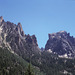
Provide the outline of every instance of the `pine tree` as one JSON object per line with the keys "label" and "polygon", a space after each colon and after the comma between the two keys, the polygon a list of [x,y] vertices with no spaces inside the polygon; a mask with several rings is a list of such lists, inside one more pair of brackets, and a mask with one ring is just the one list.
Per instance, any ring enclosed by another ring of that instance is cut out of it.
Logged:
{"label": "pine tree", "polygon": [[29,63],[28,67],[25,73],[25,75],[34,75],[34,73],[30,63]]}
{"label": "pine tree", "polygon": [[[35,75],[33,71],[33,69],[31,65],[31,56],[32,54],[30,50],[29,52],[29,64],[27,69],[25,73],[25,75]],[[29,44],[29,49],[31,49],[31,47],[29,43],[28,46]]]}

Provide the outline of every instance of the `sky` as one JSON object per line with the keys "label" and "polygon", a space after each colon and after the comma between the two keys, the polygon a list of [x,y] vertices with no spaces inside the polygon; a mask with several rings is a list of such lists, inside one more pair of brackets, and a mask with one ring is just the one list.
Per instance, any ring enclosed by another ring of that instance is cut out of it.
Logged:
{"label": "sky", "polygon": [[40,48],[43,47],[45,47],[45,45],[48,39],[48,35],[49,33],[53,33],[58,32],[62,30],[67,31],[69,34],[70,32],[70,35],[75,37],[75,0],[0,0],[0,16],[3,16],[4,20],[7,21],[14,22],[12,23],[18,24],[19,21],[21,23],[25,34],[29,34],[31,35],[35,34],[36,38],[37,36],[37,41]]}

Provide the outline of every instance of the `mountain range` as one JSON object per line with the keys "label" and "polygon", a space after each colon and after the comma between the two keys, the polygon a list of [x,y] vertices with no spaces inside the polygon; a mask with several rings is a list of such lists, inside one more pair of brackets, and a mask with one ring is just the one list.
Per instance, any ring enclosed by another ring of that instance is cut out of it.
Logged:
{"label": "mountain range", "polygon": [[[69,32],[68,34],[66,31],[60,31],[56,33],[48,34],[49,38],[46,43],[45,48],[41,48],[41,50],[38,45],[36,36],[34,35],[30,36],[29,33],[27,36],[24,32],[22,28],[22,27],[21,23],[18,23],[17,25],[8,21],[6,23],[4,20],[2,16],[0,18],[0,46],[1,50],[0,48],[1,55],[0,55],[2,59],[0,59],[1,61],[5,62],[6,66],[2,66],[0,69],[0,71],[1,75],[5,75],[2,73],[6,72],[7,74],[7,75],[24,75],[24,71],[26,68],[25,64],[30,62],[33,66],[34,67],[35,67],[38,72],[39,73],[35,73],[35,75],[74,75],[75,73],[75,69],[74,71],[75,67],[75,39],[72,35],[71,37]],[[10,63],[7,66],[6,62],[8,63],[7,59],[8,57],[9,59],[11,55],[11,59],[10,61],[13,61],[13,58],[14,60],[14,62]],[[12,66],[14,71],[15,69],[17,72],[13,73],[13,71],[12,72],[12,74],[10,74],[11,70],[10,72],[11,69],[12,71]],[[17,71],[17,67],[21,67],[23,69],[21,70]],[[15,66],[10,65],[13,63],[14,65],[16,62],[18,66],[13,65]],[[25,65],[22,65],[20,64],[24,62],[27,62],[25,63],[23,64]],[[19,62],[18,63],[19,59],[18,59],[19,57],[21,61]],[[14,58],[12,56],[14,55]],[[5,61],[3,60],[4,58],[5,60]],[[3,52],[4,50],[4,54]],[[10,56],[8,56],[9,54]]]}

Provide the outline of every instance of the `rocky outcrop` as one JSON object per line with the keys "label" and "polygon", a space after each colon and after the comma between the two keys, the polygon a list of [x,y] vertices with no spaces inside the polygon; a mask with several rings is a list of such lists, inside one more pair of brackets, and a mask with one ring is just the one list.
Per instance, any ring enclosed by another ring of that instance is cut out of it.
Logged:
{"label": "rocky outcrop", "polygon": [[[25,57],[26,54],[30,54],[29,53],[30,50],[35,52],[39,51],[37,52],[39,52],[40,49],[38,49],[37,39],[36,39],[35,35],[32,35],[32,36],[24,34],[24,31],[23,31],[21,23],[17,23],[19,24],[17,25],[8,21],[7,22],[3,21],[3,17],[0,17],[0,46],[2,47],[6,47],[10,49],[8,50],[11,50],[20,55]],[[34,49],[35,47],[35,51]],[[29,48],[30,46],[30,49]]]}
{"label": "rocky outcrop", "polygon": [[67,56],[71,57],[75,56],[75,39],[72,35],[71,37],[69,32],[68,34],[66,31],[62,31],[55,33],[47,35],[49,36],[49,40],[47,42],[45,46],[45,50],[50,50],[54,53],[58,54],[59,55],[63,55],[67,54]]}
{"label": "rocky outcrop", "polygon": [[17,28],[16,26],[16,30],[20,33],[18,34],[22,34],[20,35],[23,36],[25,35],[23,30],[22,27],[21,23],[18,23]]}

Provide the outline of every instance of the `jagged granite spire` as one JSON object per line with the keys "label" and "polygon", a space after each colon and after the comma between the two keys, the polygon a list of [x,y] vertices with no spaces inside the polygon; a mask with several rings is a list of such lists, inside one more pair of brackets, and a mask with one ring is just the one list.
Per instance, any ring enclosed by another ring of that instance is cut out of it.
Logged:
{"label": "jagged granite spire", "polygon": [[19,22],[16,28],[16,29],[23,37],[25,35],[23,30],[22,27],[21,23]]}
{"label": "jagged granite spire", "polygon": [[23,31],[21,23],[19,22],[17,26],[18,28],[19,30],[20,28],[21,33]]}

